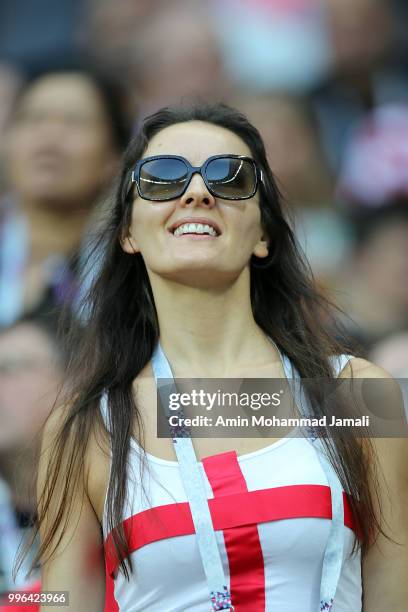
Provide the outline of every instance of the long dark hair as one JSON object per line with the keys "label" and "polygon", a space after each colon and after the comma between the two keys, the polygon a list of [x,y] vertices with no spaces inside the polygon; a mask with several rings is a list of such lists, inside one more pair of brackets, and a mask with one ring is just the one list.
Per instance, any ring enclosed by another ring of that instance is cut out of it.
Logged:
{"label": "long dark hair", "polygon": [[[146,118],[138,134],[131,142],[125,154],[115,200],[95,251],[100,257],[99,270],[84,305],[86,321],[77,334],[71,334],[71,356],[65,403],[65,413],[47,471],[47,484],[39,499],[36,534],[42,526],[43,540],[33,565],[50,557],[52,540],[70,514],[73,488],[84,474],[83,459],[93,427],[103,427],[99,406],[102,394],[107,393],[111,435],[110,439],[112,459],[107,499],[107,525],[112,534],[121,569],[129,579],[128,567],[133,571],[122,523],[122,513],[126,490],[126,465],[135,423],[139,434],[139,444],[143,447],[143,424],[132,393],[132,383],[151,358],[159,336],[158,320],[148,275],[141,254],[129,255],[122,250],[120,241],[127,234],[131,216],[131,199],[127,196],[132,169],[143,154],[151,138],[165,127],[186,121],[199,120],[227,128],[245,142],[263,173],[263,183],[260,188],[261,221],[273,247],[267,261],[252,259],[250,263],[251,282],[250,287],[253,315],[257,324],[289,358],[304,378],[333,378],[333,372],[329,357],[347,351],[334,332],[333,306],[317,289],[310,270],[298,247],[291,227],[282,211],[281,197],[268,164],[261,136],[241,113],[223,104],[162,109]],[[364,552],[379,527],[367,479],[373,464],[359,442],[348,436],[324,439],[329,455],[344,488],[348,491],[360,539],[352,550],[361,545]],[[55,488],[63,492],[57,511],[52,517],[46,516]],[[325,408],[316,391],[311,403],[317,416],[325,415]],[[63,457],[66,471],[61,473]]]}

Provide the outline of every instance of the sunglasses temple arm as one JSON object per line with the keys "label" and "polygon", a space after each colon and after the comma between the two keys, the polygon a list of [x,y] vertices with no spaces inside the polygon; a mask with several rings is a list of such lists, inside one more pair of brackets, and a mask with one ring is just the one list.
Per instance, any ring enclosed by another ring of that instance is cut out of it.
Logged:
{"label": "sunglasses temple arm", "polygon": [[135,171],[132,171],[130,179],[125,189],[124,190],[124,198],[122,199],[126,200],[132,188],[134,183],[136,182],[135,175]]}

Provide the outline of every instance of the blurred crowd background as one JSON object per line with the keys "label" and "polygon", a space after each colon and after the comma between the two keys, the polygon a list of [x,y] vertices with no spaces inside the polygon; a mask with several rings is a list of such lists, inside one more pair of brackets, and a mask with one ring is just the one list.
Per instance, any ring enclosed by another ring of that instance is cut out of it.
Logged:
{"label": "blurred crowd background", "polygon": [[[230,103],[246,113],[264,137],[270,165],[277,178],[296,233],[322,290],[345,310],[342,318],[357,354],[368,358],[398,377],[408,377],[408,4],[402,0],[161,0],[39,0],[2,0],[0,7],[0,591],[11,587],[11,563],[19,537],[29,528],[34,499],[24,493],[34,476],[35,434],[50,409],[64,370],[64,355],[56,331],[56,314],[64,304],[74,309],[82,289],[77,279],[91,234],[102,218],[125,145],[144,116],[162,106],[196,98]],[[17,586],[25,585],[22,572]]]}

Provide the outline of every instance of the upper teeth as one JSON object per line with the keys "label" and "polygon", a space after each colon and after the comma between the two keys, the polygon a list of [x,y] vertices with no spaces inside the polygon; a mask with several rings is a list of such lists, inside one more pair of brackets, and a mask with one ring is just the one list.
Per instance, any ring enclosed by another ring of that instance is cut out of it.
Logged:
{"label": "upper teeth", "polygon": [[187,233],[191,233],[204,234],[206,233],[212,236],[217,236],[217,233],[214,228],[209,225],[198,223],[186,223],[177,227],[173,234],[176,236],[181,235]]}

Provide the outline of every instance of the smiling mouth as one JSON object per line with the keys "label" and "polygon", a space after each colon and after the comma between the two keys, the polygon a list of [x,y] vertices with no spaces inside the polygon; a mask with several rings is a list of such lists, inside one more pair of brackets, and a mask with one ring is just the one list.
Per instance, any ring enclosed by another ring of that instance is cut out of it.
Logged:
{"label": "smiling mouth", "polygon": [[219,235],[213,226],[208,225],[210,224],[196,223],[185,223],[180,225],[172,232],[175,237],[179,237],[185,235],[207,236],[215,238]]}

